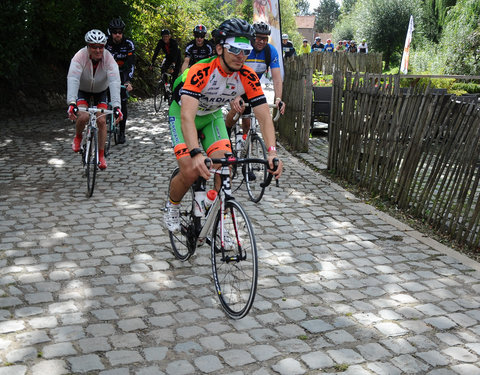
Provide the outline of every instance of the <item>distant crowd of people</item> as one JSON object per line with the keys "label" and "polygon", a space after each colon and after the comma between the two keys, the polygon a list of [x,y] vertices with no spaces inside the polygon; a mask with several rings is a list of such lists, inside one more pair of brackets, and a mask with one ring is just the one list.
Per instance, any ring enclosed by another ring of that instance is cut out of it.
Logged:
{"label": "distant crowd of people", "polygon": [[[327,39],[325,44],[322,42],[320,37],[316,37],[314,43],[310,46],[308,39],[304,39],[299,51],[299,55],[308,54],[312,52],[339,52],[362,53],[368,53],[368,47],[366,39],[362,39],[362,43],[358,44],[353,40],[344,40],[338,41],[336,46],[330,39]],[[283,57],[286,58],[297,55],[296,49],[293,44],[289,39],[288,34],[282,34],[282,45]]]}

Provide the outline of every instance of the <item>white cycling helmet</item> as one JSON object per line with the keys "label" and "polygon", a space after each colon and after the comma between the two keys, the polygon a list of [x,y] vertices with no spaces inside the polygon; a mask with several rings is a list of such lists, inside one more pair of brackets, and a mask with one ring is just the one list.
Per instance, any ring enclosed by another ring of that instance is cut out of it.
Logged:
{"label": "white cycling helmet", "polygon": [[85,42],[89,44],[101,44],[105,45],[107,41],[107,37],[106,36],[102,31],[97,29],[95,29],[88,31],[85,35]]}
{"label": "white cycling helmet", "polygon": [[282,34],[282,39],[284,40],[288,40],[288,34]]}

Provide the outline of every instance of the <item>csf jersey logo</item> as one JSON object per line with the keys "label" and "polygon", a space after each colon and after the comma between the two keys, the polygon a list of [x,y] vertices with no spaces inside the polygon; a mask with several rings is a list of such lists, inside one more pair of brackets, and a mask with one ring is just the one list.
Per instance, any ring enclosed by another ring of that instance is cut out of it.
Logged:
{"label": "csf jersey logo", "polygon": [[208,66],[204,68],[197,71],[192,77],[190,81],[191,84],[197,87],[199,87],[203,85],[204,79],[208,77],[208,73],[210,69],[210,66]]}

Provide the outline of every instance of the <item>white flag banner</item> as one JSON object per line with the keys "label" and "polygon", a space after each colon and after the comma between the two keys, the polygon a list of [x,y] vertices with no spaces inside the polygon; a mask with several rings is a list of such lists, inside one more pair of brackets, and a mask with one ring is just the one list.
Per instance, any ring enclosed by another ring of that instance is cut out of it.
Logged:
{"label": "white flag banner", "polygon": [[408,74],[409,57],[410,51],[410,47],[412,39],[414,27],[414,22],[413,17],[411,14],[405,43],[400,69],[400,72],[404,74]]}
{"label": "white flag banner", "polygon": [[253,0],[253,22],[258,22],[262,21],[270,25],[271,29],[271,34],[269,42],[275,47],[278,52],[281,71],[283,78],[283,66],[282,55],[280,15],[280,7],[279,0]]}

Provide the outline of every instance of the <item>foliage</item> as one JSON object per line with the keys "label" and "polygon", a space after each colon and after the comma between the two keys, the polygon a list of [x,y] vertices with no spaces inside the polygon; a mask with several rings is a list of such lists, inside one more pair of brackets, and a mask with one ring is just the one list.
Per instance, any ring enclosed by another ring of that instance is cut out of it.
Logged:
{"label": "foliage", "polygon": [[305,0],[297,0],[297,10],[296,15],[304,16],[310,14],[309,9],[309,5],[310,7],[309,1]]}
{"label": "foliage", "polygon": [[343,0],[341,8],[340,7],[341,14],[346,15],[350,13],[354,10],[355,2],[356,4],[357,0]]}
{"label": "foliage", "polygon": [[297,50],[302,43],[303,36],[301,36],[297,29],[296,23],[295,16],[297,10],[296,5],[296,0],[280,0],[281,26],[281,32],[289,34],[289,38],[293,43]]}
{"label": "foliage", "polygon": [[424,0],[422,19],[421,21],[424,37],[428,40],[434,43],[438,43],[440,38],[447,14],[449,9],[456,4],[457,0]]}
{"label": "foliage", "polygon": [[319,6],[314,10],[316,17],[316,30],[320,32],[331,32],[333,29],[335,24],[339,17],[340,13],[340,8],[338,4],[335,0],[320,0]]}
{"label": "foliage", "polygon": [[457,74],[480,75],[480,2],[477,0],[459,0],[455,6],[450,11],[445,22],[444,31],[440,44],[445,57],[445,72],[449,74]]}
{"label": "foliage", "polygon": [[351,22],[352,26],[356,31],[355,40],[366,39],[369,47],[369,51],[382,52],[385,60],[385,69],[389,69],[391,61],[400,60],[401,53],[403,49],[410,16],[413,15],[416,20],[418,14],[421,14],[420,5],[422,0],[358,0],[355,6],[355,10],[349,16],[345,22]]}
{"label": "foliage", "polygon": [[313,74],[312,79],[313,86],[318,87],[329,87],[333,85],[333,76],[331,75],[323,75],[323,73],[316,70]]}
{"label": "foliage", "polygon": [[452,89],[455,90],[460,90],[464,91],[469,94],[480,93],[480,84],[471,82],[468,83],[464,82],[457,82],[452,85]]}

